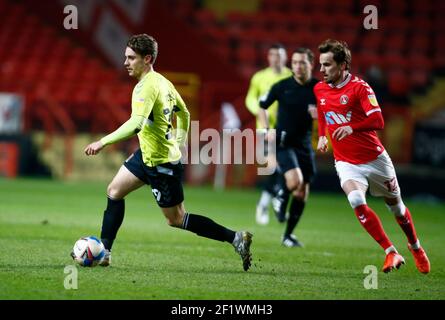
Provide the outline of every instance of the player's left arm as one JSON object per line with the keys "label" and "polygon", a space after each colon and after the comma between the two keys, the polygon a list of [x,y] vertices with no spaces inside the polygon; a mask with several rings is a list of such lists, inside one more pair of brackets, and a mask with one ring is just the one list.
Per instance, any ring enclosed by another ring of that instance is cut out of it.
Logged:
{"label": "player's left arm", "polygon": [[366,115],[365,119],[359,122],[354,123],[348,126],[342,126],[337,128],[333,133],[333,138],[339,141],[355,132],[365,131],[380,130],[384,128],[384,121],[382,115],[381,110],[374,93],[372,89],[368,84],[364,83],[365,84],[360,85],[357,91],[358,98],[361,106]]}
{"label": "player's left arm", "polygon": [[248,110],[256,117],[260,108],[258,99],[260,95],[259,81],[258,77],[260,76],[257,72],[252,78],[250,82],[247,94],[245,100],[245,104]]}
{"label": "player's left arm", "polygon": [[318,101],[320,101],[317,96],[317,87],[314,87],[313,90],[317,107],[316,106],[318,125],[318,135],[319,137],[317,145],[317,150],[321,152],[327,152],[328,150],[328,140],[326,136],[326,130],[327,126],[326,121],[321,105],[318,105]]}
{"label": "player's left arm", "polygon": [[317,102],[313,89],[315,88],[313,88],[310,93],[311,93],[311,97],[309,102],[310,102],[308,106],[308,112],[312,119],[314,120],[318,120],[318,115]]}

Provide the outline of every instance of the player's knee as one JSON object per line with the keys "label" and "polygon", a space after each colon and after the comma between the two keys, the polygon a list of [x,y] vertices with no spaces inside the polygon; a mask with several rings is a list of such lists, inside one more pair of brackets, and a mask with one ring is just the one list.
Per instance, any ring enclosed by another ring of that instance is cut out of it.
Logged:
{"label": "player's knee", "polygon": [[406,211],[406,208],[402,200],[401,200],[396,204],[394,205],[390,205],[386,204],[387,207],[395,216],[400,217],[404,216]]}
{"label": "player's knee", "polygon": [[299,186],[298,181],[291,180],[293,181],[288,181],[286,185],[289,191],[293,193],[297,190]]}
{"label": "player's knee", "polygon": [[289,191],[293,193],[297,191],[300,187],[303,181],[302,180],[297,174],[291,176],[286,179],[286,185]]}
{"label": "player's knee", "polygon": [[121,191],[116,184],[110,183],[107,188],[107,193],[108,197],[112,198],[113,199],[119,199],[123,198],[122,192]]}
{"label": "player's knee", "polygon": [[299,188],[295,190],[292,193],[293,198],[297,199],[299,201],[305,201],[306,199],[305,192]]}
{"label": "player's knee", "polygon": [[352,190],[347,196],[349,202],[352,208],[354,209],[359,206],[362,205],[366,204],[366,198],[364,192],[360,190]]}

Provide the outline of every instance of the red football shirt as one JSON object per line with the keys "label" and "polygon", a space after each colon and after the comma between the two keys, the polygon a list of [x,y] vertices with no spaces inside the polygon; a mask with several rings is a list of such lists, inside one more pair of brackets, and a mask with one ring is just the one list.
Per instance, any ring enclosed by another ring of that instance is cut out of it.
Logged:
{"label": "red football shirt", "polygon": [[331,140],[335,159],[339,161],[343,161],[354,164],[360,164],[367,163],[376,159],[384,150],[383,146],[377,135],[375,130],[363,131],[355,131],[350,135],[340,141],[332,139],[332,133],[339,127],[353,124],[364,120],[368,116],[374,112],[382,112],[372,89],[366,82],[359,78],[349,74],[343,82],[336,86],[321,81],[314,87],[314,91],[317,101],[319,128],[319,136],[326,135],[322,130],[327,127]]}

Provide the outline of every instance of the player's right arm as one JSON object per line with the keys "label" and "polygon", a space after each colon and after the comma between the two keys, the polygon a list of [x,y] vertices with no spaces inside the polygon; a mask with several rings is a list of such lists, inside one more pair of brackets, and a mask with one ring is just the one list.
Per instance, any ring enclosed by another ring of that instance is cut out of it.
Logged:
{"label": "player's right arm", "polygon": [[317,104],[318,124],[318,132],[319,138],[317,146],[317,150],[321,152],[327,152],[328,150],[328,140],[326,136],[326,130],[327,126],[326,124],[326,120],[323,113],[322,108],[318,103],[319,100],[317,96],[316,88],[314,86],[314,93],[316,98]]}
{"label": "player's right arm", "polygon": [[327,152],[328,150],[328,140],[326,136],[326,124],[324,116],[322,115],[320,111],[318,111],[318,119],[319,127],[318,125],[319,131],[319,138],[317,146],[317,150],[321,152]]}
{"label": "player's right arm", "polygon": [[118,128],[118,129],[104,137],[98,141],[92,143],[87,146],[84,151],[86,155],[95,155],[99,153],[105,146],[127,139],[133,136],[138,133],[141,129],[144,122],[144,117],[135,115],[137,116],[131,116],[129,120],[128,120]]}
{"label": "player's right arm", "polygon": [[257,77],[258,77],[256,73],[252,78],[250,82],[249,88],[246,96],[245,103],[248,110],[255,116],[257,116],[260,108],[259,103],[260,94],[260,90]]}
{"label": "player's right arm", "polygon": [[265,109],[260,108],[258,112],[258,116],[259,122],[261,126],[261,128],[263,128],[267,130],[269,127],[269,122],[268,115]]}
{"label": "player's right arm", "polygon": [[142,128],[145,122],[152,110],[155,102],[159,94],[159,89],[156,83],[147,82],[141,86],[143,87],[136,87],[137,93],[132,95],[132,113],[130,118],[116,130],[101,139],[90,144],[84,149],[85,155],[96,155],[106,146],[130,138],[139,132]]}
{"label": "player's right arm", "polygon": [[278,84],[273,85],[268,93],[260,99],[259,104],[260,108],[258,114],[259,121],[261,126],[261,128],[268,130],[267,134],[267,139],[271,141],[274,139],[274,132],[270,131],[270,124],[268,114],[266,110],[267,109],[276,101],[278,100],[278,91],[279,89]]}

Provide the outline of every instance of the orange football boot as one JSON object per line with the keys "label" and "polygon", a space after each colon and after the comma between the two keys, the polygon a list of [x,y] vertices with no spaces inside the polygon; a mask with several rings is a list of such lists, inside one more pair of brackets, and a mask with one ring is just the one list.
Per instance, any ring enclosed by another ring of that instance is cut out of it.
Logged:
{"label": "orange football boot", "polygon": [[396,268],[397,269],[399,269],[405,262],[404,258],[399,254],[396,252],[391,252],[386,255],[386,256],[383,268],[382,269],[383,272],[387,273],[391,271]]}
{"label": "orange football boot", "polygon": [[416,266],[419,271],[420,272],[426,274],[430,272],[430,263],[428,258],[425,252],[421,246],[419,249],[413,249],[410,244],[408,244],[408,248],[411,252],[414,258]]}

